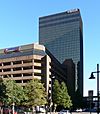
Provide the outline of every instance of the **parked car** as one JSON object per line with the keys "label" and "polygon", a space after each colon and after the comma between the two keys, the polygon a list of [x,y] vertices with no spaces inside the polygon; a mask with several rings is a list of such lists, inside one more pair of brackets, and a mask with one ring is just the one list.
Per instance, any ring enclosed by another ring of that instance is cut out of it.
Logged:
{"label": "parked car", "polygon": [[57,113],[60,114],[71,114],[69,110],[63,110],[65,109],[61,110],[60,112]]}
{"label": "parked car", "polygon": [[76,112],[82,112],[82,109],[77,109]]}
{"label": "parked car", "polygon": [[44,106],[37,106],[36,108],[36,112],[45,113],[46,111]]}

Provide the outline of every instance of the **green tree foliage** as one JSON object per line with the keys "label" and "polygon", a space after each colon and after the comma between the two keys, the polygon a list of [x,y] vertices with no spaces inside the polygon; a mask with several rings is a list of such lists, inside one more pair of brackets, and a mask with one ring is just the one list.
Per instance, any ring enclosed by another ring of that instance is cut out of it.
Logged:
{"label": "green tree foliage", "polygon": [[38,106],[46,104],[47,102],[46,98],[47,98],[45,90],[42,83],[39,80],[35,79],[28,82],[24,88],[20,85],[18,84],[13,80],[9,78],[6,80],[0,80],[0,101],[4,102],[7,105],[12,105],[12,103],[15,103],[15,105],[24,105],[31,106],[35,107],[33,106]]}
{"label": "green tree foliage", "polygon": [[25,89],[25,94],[27,97],[26,101],[24,102],[25,104],[26,105],[34,107],[35,106],[45,105],[47,103],[46,98],[46,93],[42,83],[38,80],[37,79],[33,79],[35,80],[32,80],[29,82],[27,84],[24,89]]}
{"label": "green tree foliage", "polygon": [[54,105],[55,103],[58,107],[59,105],[64,107],[65,108],[70,108],[72,105],[72,103],[69,95],[68,94],[67,88],[64,82],[63,81],[60,85],[59,82],[56,80],[55,80],[53,88],[53,99]]}
{"label": "green tree foliage", "polygon": [[61,102],[60,95],[60,91],[61,91],[59,82],[57,81],[59,80],[55,80],[54,82],[53,89],[53,100],[54,104],[60,105],[60,100]]}
{"label": "green tree foliage", "polygon": [[3,80],[4,79],[0,78],[0,102],[4,103],[2,102],[4,102],[4,98],[8,97],[6,95],[6,87],[3,82]]}
{"label": "green tree foliage", "polygon": [[72,106],[72,102],[69,95],[68,94],[67,87],[64,82],[62,82],[60,88],[61,86],[61,104],[60,105],[64,106],[65,109],[66,107],[69,108]]}
{"label": "green tree foliage", "polygon": [[4,84],[6,88],[5,92],[6,90],[6,95],[5,93],[6,97],[4,97],[4,102],[9,105],[12,105],[12,103],[16,103],[14,104],[19,105],[21,101],[22,100],[24,95],[23,88],[22,86],[18,84],[14,81],[11,79],[7,80],[4,80],[3,84]]}

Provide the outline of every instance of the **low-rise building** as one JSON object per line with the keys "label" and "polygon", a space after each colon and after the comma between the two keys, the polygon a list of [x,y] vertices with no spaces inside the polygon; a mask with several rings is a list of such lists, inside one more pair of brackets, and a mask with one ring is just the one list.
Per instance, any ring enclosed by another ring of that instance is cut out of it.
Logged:
{"label": "low-rise building", "polygon": [[68,82],[66,81],[67,79],[66,74],[62,67],[62,66],[56,59],[43,45],[35,44],[30,44],[26,45],[18,46],[17,47],[1,49],[0,52],[0,75],[3,79],[7,79],[11,78],[11,79],[16,81],[16,83],[18,83],[24,86],[29,80],[36,78],[40,79],[44,84],[46,91],[48,95],[48,99],[51,103],[52,97],[52,86],[53,82],[52,77],[54,77],[60,81],[63,81]]}

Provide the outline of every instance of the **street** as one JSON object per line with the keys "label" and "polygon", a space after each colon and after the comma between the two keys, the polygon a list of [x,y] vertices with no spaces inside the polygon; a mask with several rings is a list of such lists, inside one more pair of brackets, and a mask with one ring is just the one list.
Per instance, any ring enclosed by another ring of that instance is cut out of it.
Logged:
{"label": "street", "polygon": [[[88,112],[73,112],[70,114],[97,114],[97,112],[90,112],[92,113]],[[47,114],[58,114],[58,112],[54,113],[54,112],[50,113]],[[42,112],[41,114],[43,114]]]}
{"label": "street", "polygon": [[[70,114],[97,114],[97,112],[90,112],[92,113],[88,112],[73,112]],[[52,113],[49,112],[46,114],[58,114],[58,112],[50,112]],[[47,113],[34,113],[37,114],[45,114]],[[25,113],[28,114],[33,114],[31,113],[27,112],[29,113]]]}
{"label": "street", "polygon": [[72,112],[72,114],[97,114],[97,112],[90,112],[92,113],[88,112]]}

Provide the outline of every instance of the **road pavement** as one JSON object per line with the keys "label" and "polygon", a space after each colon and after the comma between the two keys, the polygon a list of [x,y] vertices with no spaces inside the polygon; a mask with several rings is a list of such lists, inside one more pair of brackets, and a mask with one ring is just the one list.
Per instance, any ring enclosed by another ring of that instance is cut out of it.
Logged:
{"label": "road pavement", "polygon": [[[92,113],[88,112],[73,112],[70,114],[97,114],[97,112],[90,112]],[[56,112],[57,113],[51,112],[53,113],[47,113],[50,114],[59,114]]]}
{"label": "road pavement", "polygon": [[97,114],[97,112],[90,112],[92,113],[88,112],[72,112],[72,114]]}
{"label": "road pavement", "polygon": [[[97,114],[97,112],[90,112],[92,113],[88,112],[73,112],[70,114]],[[50,112],[52,113],[49,112],[46,114],[58,114],[58,112]],[[45,114],[47,113],[34,113],[37,114]],[[29,113],[25,113],[28,114],[33,114],[31,113],[27,112]]]}

